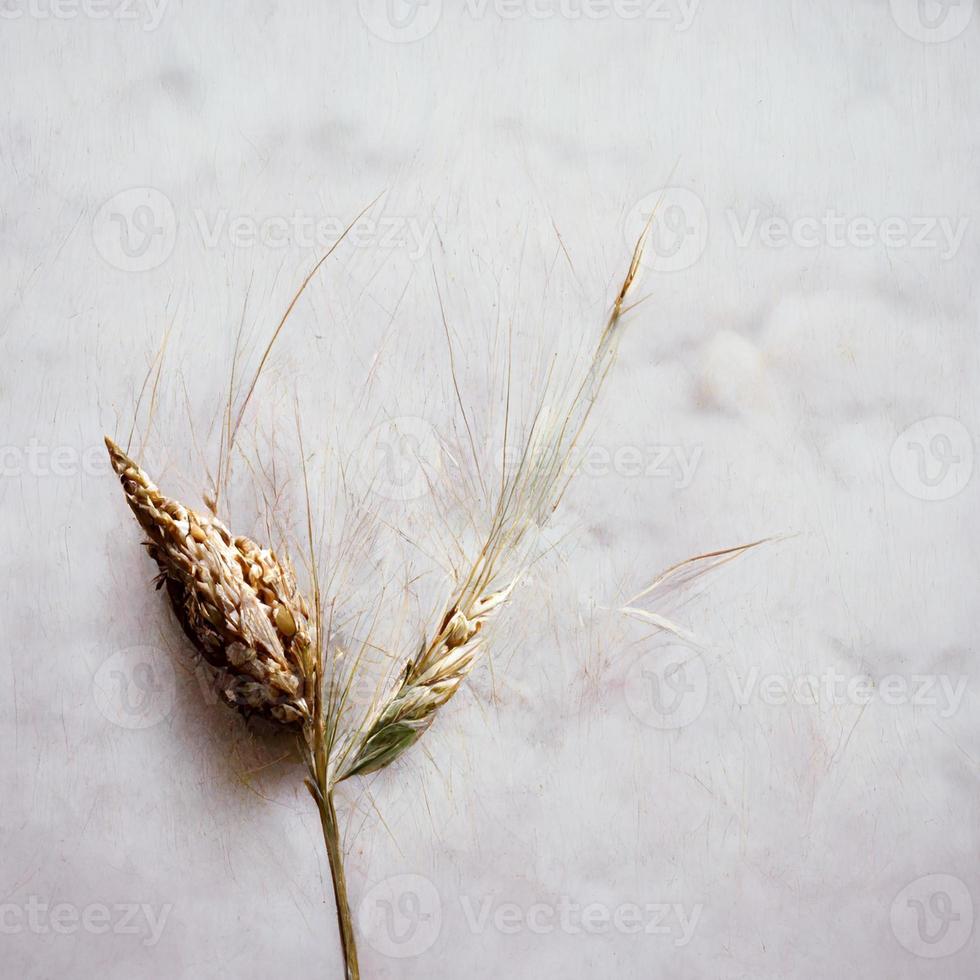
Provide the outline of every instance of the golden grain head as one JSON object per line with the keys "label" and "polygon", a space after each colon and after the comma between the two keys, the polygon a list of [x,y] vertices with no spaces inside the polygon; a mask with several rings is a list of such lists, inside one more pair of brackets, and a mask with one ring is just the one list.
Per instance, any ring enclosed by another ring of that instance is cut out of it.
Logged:
{"label": "golden grain head", "polygon": [[198,513],[163,495],[139,466],[109,438],[105,438],[110,457],[130,507],[146,536],[145,546],[159,568],[158,585],[165,585],[172,609],[195,648],[215,670],[218,690],[223,699],[247,716],[256,715],[280,726],[297,729],[309,721],[313,678],[313,652],[316,639],[308,602],[298,589],[289,563],[246,537],[234,537],[220,520]]}
{"label": "golden grain head", "polygon": [[468,602],[465,611],[457,603],[444,615],[440,631],[406,666],[401,679],[353,743],[353,750],[345,746],[346,757],[335,761],[335,780],[339,782],[352,776],[368,774],[386,767],[418,740],[434,721],[436,713],[455,693],[477,663],[480,644],[480,633],[487,617],[506,601],[514,587],[514,582],[505,589]]}

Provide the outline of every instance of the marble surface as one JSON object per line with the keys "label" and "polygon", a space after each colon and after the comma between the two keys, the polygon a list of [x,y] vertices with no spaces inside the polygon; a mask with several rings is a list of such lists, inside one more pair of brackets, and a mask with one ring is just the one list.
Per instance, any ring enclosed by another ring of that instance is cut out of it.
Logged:
{"label": "marble surface", "polygon": [[[553,351],[566,367],[594,334],[625,270],[634,236],[658,204],[656,227],[614,371],[591,426],[591,447],[478,671],[418,746],[392,769],[340,791],[365,977],[865,978],[958,980],[977,975],[978,866],[977,487],[973,449],[980,426],[977,302],[980,103],[975,6],[897,0],[848,4],[630,0],[195,4],[173,0],[7,0],[0,10],[0,149],[3,681],[0,685],[0,974],[3,978],[340,976],[339,952],[318,822],[283,742],[249,734],[190,663],[104,457],[103,433],[129,438],[165,489],[198,506],[213,470],[236,336],[244,378],[311,263],[365,205],[373,204],[300,301],[247,412],[226,506],[236,530],[288,540],[305,519],[295,422],[300,418],[322,548],[354,643],[375,614],[397,650],[417,640],[459,540],[471,545],[472,447],[493,474],[509,348],[516,424],[526,419]],[[686,644],[616,610],[663,568],[693,554],[775,534],[786,536],[647,605],[695,634]],[[441,302],[474,437],[470,448],[453,391]],[[342,550],[357,506],[366,506],[380,534]],[[166,336],[161,382],[140,389]],[[471,506],[443,507],[449,490]]]}

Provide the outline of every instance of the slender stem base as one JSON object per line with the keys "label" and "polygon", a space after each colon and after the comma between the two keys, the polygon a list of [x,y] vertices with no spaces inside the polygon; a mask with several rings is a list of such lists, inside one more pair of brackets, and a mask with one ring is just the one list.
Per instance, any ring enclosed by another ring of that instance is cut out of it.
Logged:
{"label": "slender stem base", "polygon": [[316,795],[333,884],[340,936],[346,971],[346,980],[360,980],[356,946],[347,890],[337,817],[331,793]]}

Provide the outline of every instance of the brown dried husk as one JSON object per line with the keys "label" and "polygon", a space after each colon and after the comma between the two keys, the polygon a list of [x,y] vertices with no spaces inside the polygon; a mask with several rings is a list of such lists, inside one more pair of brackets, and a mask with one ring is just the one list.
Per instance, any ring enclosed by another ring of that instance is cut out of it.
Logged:
{"label": "brown dried husk", "polygon": [[158,566],[157,588],[165,585],[174,613],[195,648],[215,671],[219,696],[248,717],[255,715],[284,728],[299,729],[310,720],[314,669],[315,630],[307,601],[298,589],[291,565],[246,537],[232,535],[219,519],[198,513],[163,495],[139,466],[108,437],[105,443],[130,507],[146,535],[145,547]]}

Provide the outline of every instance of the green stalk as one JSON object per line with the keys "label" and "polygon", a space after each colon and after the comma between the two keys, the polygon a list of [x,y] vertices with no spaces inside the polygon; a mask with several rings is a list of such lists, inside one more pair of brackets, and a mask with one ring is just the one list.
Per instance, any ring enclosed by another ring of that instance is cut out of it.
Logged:
{"label": "green stalk", "polygon": [[319,792],[313,794],[317,800],[332,879],[342,950],[344,958],[347,980],[360,980],[360,976],[354,932],[347,890],[338,822],[332,794]]}

